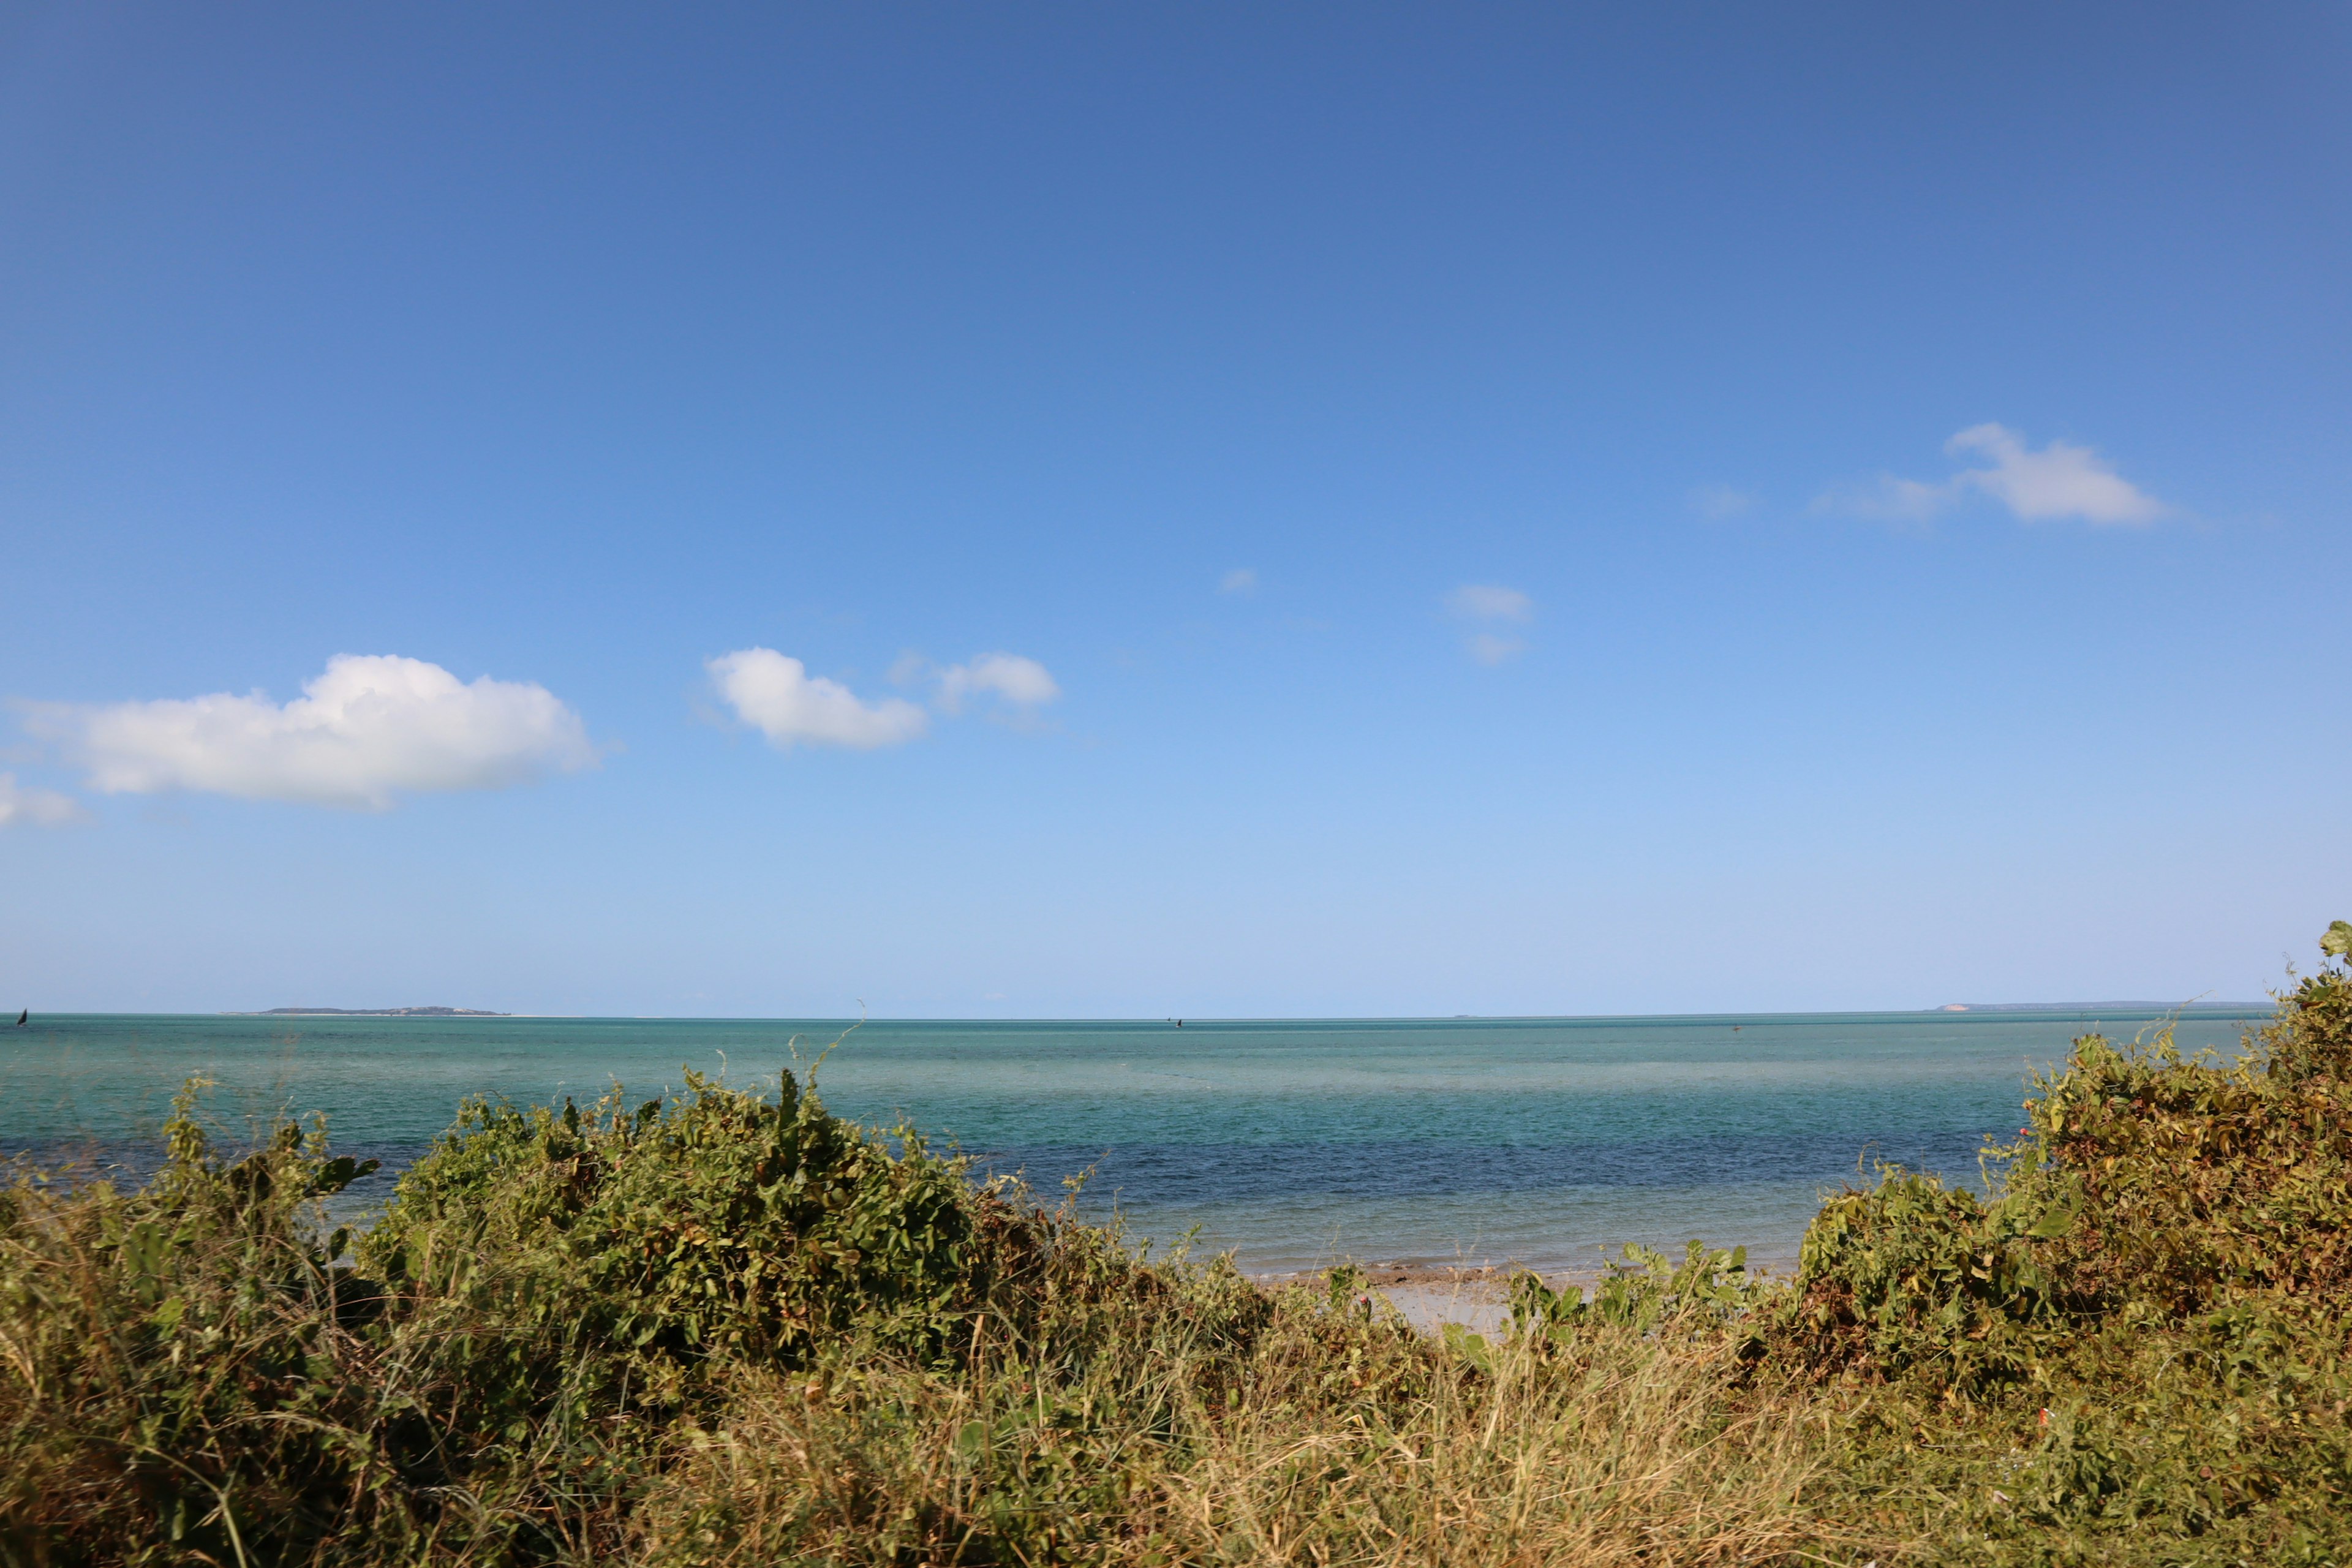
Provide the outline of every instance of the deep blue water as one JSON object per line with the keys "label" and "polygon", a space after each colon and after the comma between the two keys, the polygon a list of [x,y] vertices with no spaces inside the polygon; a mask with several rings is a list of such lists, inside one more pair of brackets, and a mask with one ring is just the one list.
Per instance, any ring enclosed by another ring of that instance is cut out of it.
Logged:
{"label": "deep blue water", "polygon": [[[2062,1060],[2072,1037],[2094,1028],[2126,1039],[2162,1022],[2154,1016],[1976,1013],[1643,1018],[1218,1022],[868,1022],[833,1050],[816,1081],[829,1108],[871,1124],[910,1124],[1058,1196],[1060,1178],[1092,1165],[1085,1203],[1099,1214],[1115,1202],[1136,1231],[1163,1245],[1198,1226],[1200,1246],[1235,1248],[1244,1267],[1276,1272],[1340,1258],[1580,1268],[1628,1240],[1676,1247],[1695,1236],[1786,1265],[1822,1194],[1885,1159],[1975,1181],[1983,1138],[2015,1134],[2029,1072]],[[757,1083],[814,1058],[847,1027],[843,1022],[594,1019],[403,1019],[62,1015],[0,1037],[0,1152],[149,1160],[172,1091],[194,1073],[215,1079],[208,1113],[234,1139],[281,1110],[326,1113],[338,1149],[384,1158],[389,1168],[357,1196],[381,1202],[393,1171],[427,1145],[467,1094],[589,1101],[617,1079],[634,1100],[681,1087],[685,1067]],[[2242,1012],[2181,1014],[2181,1045],[2234,1047]]]}

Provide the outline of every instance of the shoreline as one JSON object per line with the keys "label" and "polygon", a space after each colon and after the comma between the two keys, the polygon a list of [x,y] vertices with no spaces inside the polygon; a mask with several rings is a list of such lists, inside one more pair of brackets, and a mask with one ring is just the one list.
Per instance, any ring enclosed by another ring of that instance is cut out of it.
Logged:
{"label": "shoreline", "polygon": [[[1484,1334],[1497,1331],[1509,1321],[1509,1282],[1521,1273],[1532,1273],[1555,1292],[1571,1287],[1589,1293],[1604,1276],[1605,1265],[1565,1270],[1525,1268],[1515,1265],[1430,1265],[1403,1262],[1366,1263],[1349,1259],[1332,1268],[1354,1267],[1363,1271],[1365,1293],[1378,1296],[1422,1334],[1435,1335],[1449,1324]],[[1759,1258],[1752,1248],[1746,1270],[1752,1279],[1792,1279],[1799,1261],[1795,1251],[1774,1251]],[[1328,1280],[1329,1268],[1244,1273],[1255,1285],[1270,1291],[1294,1285],[1316,1286]]]}

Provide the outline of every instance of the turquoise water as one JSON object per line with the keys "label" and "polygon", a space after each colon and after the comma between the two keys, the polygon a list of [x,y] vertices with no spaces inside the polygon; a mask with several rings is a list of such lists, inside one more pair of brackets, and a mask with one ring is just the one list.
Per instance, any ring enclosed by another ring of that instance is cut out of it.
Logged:
{"label": "turquoise water", "polygon": [[[1785,1266],[1821,1197],[1874,1157],[1974,1179],[1982,1138],[2015,1134],[2028,1071],[2062,1059],[2072,1037],[2095,1027],[2125,1039],[2161,1021],[2155,1015],[1981,1014],[1639,1018],[1223,1022],[868,1022],[832,1052],[817,1079],[829,1108],[871,1124],[908,1122],[1058,1196],[1060,1178],[1093,1165],[1085,1200],[1098,1214],[1116,1202],[1137,1232],[1166,1245],[1197,1226],[1200,1246],[1234,1249],[1245,1268],[1279,1273],[1347,1257],[1417,1263],[1520,1261],[1544,1269],[1590,1268],[1602,1247],[1705,1238]],[[359,1196],[380,1202],[392,1169],[418,1153],[467,1094],[589,1101],[617,1078],[635,1100],[679,1087],[687,1066],[755,1083],[814,1056],[847,1026],[840,1022],[59,1016],[0,1036],[0,1152],[148,1161],[172,1090],[191,1073],[215,1079],[210,1112],[233,1137],[283,1109],[327,1113],[338,1149],[383,1157],[389,1169]],[[2245,1015],[2194,1011],[2179,1016],[2183,1047],[2234,1047]]]}

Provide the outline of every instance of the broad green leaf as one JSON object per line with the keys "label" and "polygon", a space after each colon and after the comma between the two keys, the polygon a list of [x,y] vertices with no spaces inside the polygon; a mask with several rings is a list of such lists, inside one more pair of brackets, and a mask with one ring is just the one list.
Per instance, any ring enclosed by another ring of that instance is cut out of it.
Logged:
{"label": "broad green leaf", "polygon": [[2320,948],[2324,954],[2339,958],[2352,957],[2352,922],[2342,920],[2334,921],[2320,940]]}

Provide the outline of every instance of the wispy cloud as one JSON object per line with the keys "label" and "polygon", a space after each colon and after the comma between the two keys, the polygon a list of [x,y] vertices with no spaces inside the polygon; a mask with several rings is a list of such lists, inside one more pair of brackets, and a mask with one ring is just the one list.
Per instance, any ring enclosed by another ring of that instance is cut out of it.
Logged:
{"label": "wispy cloud", "polygon": [[12,773],[0,773],[0,828],[19,826],[55,827],[84,820],[88,815],[81,805],[70,796],[58,792],[19,786]]}
{"label": "wispy cloud", "polygon": [[1923,524],[1955,506],[1972,492],[1988,496],[2025,521],[2075,520],[2097,525],[2144,525],[2172,514],[2173,510],[2121,477],[2094,449],[2053,439],[2039,450],[2031,449],[2020,433],[1990,422],[1958,432],[1945,444],[1948,454],[1985,459],[1933,484],[1884,473],[1865,484],[1828,492],[1815,500],[1815,510],[1895,522]]}
{"label": "wispy cloud", "polygon": [[68,756],[87,768],[90,786],[103,792],[141,794],[184,790],[358,809],[386,809],[401,793],[498,789],[594,764],[596,758],[578,715],[541,685],[481,678],[467,684],[440,666],[405,657],[336,655],[299,698],[278,706],[260,691],[96,706],[37,704],[27,709],[27,728],[61,744]]}
{"label": "wispy cloud", "polygon": [[[715,686],[742,722],[761,731],[780,749],[801,743],[871,750],[910,742],[928,733],[931,716],[921,705],[900,697],[865,701],[839,681],[809,675],[802,660],[757,646],[710,659],[707,666]],[[984,653],[958,665],[938,667],[910,650],[893,662],[888,679],[905,689],[929,682],[937,711],[952,716],[984,700],[1024,721],[1037,708],[1058,700],[1062,691],[1049,671],[1035,659],[1003,652]]]}
{"label": "wispy cloud", "polygon": [[1002,652],[976,655],[971,661],[941,669],[937,676],[938,700],[942,711],[959,713],[967,700],[982,695],[992,696],[1017,708],[1033,708],[1056,700],[1062,695],[1057,683],[1043,665],[1031,658]]}
{"label": "wispy cloud", "polygon": [[1690,491],[1687,500],[1693,510],[1708,521],[1727,521],[1753,510],[1759,499],[1756,495],[1725,484],[1711,484],[1698,487]]}
{"label": "wispy cloud", "polygon": [[2053,440],[2039,452],[2028,450],[2019,434],[1990,422],[1958,433],[1947,444],[1948,453],[1980,453],[1993,466],[1965,470],[1955,480],[1995,497],[2024,521],[2076,518],[2098,524],[2147,523],[2168,515],[2169,509],[2117,475],[2093,449]]}
{"label": "wispy cloud", "polygon": [[1451,591],[1444,599],[1447,611],[1460,618],[1483,621],[1524,622],[1532,615],[1532,599],[1523,592],[1505,586],[1490,584],[1466,584]]}
{"label": "wispy cloud", "polygon": [[894,697],[868,704],[835,680],[809,675],[802,660],[762,647],[752,647],[708,660],[706,668],[719,691],[743,723],[759,730],[780,750],[798,743],[868,750],[905,743],[922,736],[929,727],[928,714],[915,703]]}
{"label": "wispy cloud", "polygon": [[1501,664],[1525,652],[1528,645],[1523,638],[1483,632],[1471,635],[1465,641],[1465,648],[1477,662],[1490,667]]}
{"label": "wispy cloud", "polygon": [[1958,502],[1958,491],[1954,484],[1931,485],[1883,473],[1869,482],[1843,487],[1816,497],[1812,510],[1892,523],[1923,525]]}
{"label": "wispy cloud", "polygon": [[1259,585],[1258,573],[1252,567],[1236,567],[1226,572],[1220,581],[1218,592],[1224,595],[1245,595],[1255,593]]}
{"label": "wispy cloud", "polygon": [[1445,608],[1454,618],[1476,624],[1480,628],[1466,635],[1464,647],[1475,660],[1488,666],[1499,665],[1526,651],[1526,640],[1496,629],[1500,626],[1525,623],[1532,617],[1533,603],[1528,595],[1518,590],[1496,584],[1465,584],[1452,591],[1444,598]]}

